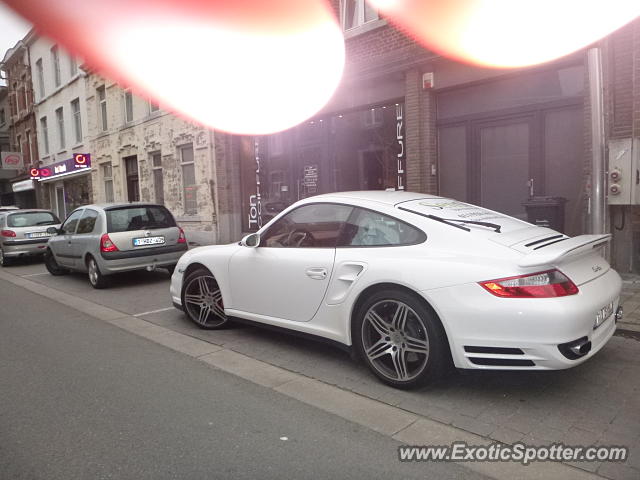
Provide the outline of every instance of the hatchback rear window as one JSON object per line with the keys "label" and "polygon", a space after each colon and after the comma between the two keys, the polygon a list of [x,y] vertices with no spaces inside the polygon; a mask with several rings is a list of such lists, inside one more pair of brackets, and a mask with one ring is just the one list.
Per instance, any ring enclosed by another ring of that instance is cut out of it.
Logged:
{"label": "hatchback rear window", "polygon": [[49,212],[27,212],[25,213],[17,213],[8,215],[7,222],[8,227],[20,228],[21,227],[31,227],[38,226],[59,224],[60,222],[56,216]]}
{"label": "hatchback rear window", "polygon": [[164,206],[134,206],[112,209],[106,211],[107,225],[107,231],[110,233],[130,231],[145,229],[166,228],[175,227],[176,223],[170,212]]}

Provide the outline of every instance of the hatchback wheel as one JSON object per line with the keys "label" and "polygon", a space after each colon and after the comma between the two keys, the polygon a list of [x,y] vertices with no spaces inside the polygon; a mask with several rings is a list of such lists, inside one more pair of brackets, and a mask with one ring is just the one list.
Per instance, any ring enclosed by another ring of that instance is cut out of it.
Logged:
{"label": "hatchback wheel", "polygon": [[10,259],[4,255],[4,253],[2,249],[0,247],[0,265],[3,267],[9,265],[10,261]]}
{"label": "hatchback wheel", "polygon": [[48,272],[52,275],[57,276],[66,274],[69,271],[59,266],[51,250],[47,249],[44,255],[44,260],[45,266]]}
{"label": "hatchback wheel", "polygon": [[224,306],[220,289],[215,279],[208,270],[202,269],[198,269],[187,276],[183,284],[181,297],[184,310],[192,321],[204,329],[219,329],[228,325],[229,321],[224,311]]}
{"label": "hatchback wheel", "polygon": [[412,295],[403,291],[390,289],[375,293],[359,308],[353,323],[352,337],[358,353],[375,375],[387,384],[399,388],[413,388],[422,386],[438,378],[447,370],[448,352],[448,344],[442,327],[434,313]]}
{"label": "hatchback wheel", "polygon": [[101,273],[96,261],[93,257],[89,257],[87,262],[88,276],[90,283],[94,288],[99,289],[106,288],[108,285],[108,277],[107,277]]}

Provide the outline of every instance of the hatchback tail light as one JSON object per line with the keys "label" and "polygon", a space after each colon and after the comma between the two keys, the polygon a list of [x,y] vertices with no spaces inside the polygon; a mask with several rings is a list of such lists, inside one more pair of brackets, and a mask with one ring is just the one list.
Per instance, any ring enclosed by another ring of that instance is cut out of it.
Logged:
{"label": "hatchback tail light", "polygon": [[2,230],[0,233],[1,236],[6,237],[16,237],[16,233],[14,231],[10,230]]}
{"label": "hatchback tail light", "polygon": [[103,234],[100,240],[100,248],[101,252],[114,252],[119,251],[119,250],[116,245],[112,242],[108,235],[109,234]]}
{"label": "hatchback tail light", "polygon": [[557,269],[551,270],[524,275],[479,282],[480,285],[495,296],[507,298],[542,298],[559,297],[571,295],[578,293],[578,287],[567,277]]}
{"label": "hatchback tail light", "polygon": [[186,237],[184,231],[180,226],[179,228],[179,236],[177,242],[178,243],[186,243]]}

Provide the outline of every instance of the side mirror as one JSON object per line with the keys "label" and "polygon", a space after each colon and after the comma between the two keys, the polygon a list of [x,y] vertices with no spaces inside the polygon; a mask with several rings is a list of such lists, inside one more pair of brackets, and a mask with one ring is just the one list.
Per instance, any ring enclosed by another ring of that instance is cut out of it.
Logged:
{"label": "side mirror", "polygon": [[253,233],[246,236],[242,239],[240,243],[241,245],[246,247],[255,248],[259,246],[260,242],[260,235],[257,233]]}
{"label": "side mirror", "polygon": [[47,233],[52,235],[56,235],[60,233],[60,229],[59,229],[55,227],[48,227],[46,231]]}

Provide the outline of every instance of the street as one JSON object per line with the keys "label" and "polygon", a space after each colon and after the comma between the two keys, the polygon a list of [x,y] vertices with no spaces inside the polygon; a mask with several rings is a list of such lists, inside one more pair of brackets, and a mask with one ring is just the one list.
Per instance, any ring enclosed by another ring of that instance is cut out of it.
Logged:
{"label": "street", "polygon": [[[146,478],[280,478],[284,477],[355,478],[399,477],[408,478],[531,478],[541,474],[548,478],[597,478],[589,472],[611,479],[638,478],[640,463],[640,342],[617,336],[592,360],[572,370],[548,372],[486,372],[458,373],[423,391],[399,391],[383,385],[344,352],[323,344],[244,325],[220,331],[201,331],[171,306],[168,293],[169,275],[163,270],[115,276],[111,289],[94,291],[83,274],[53,277],[36,261],[0,269],[0,330],[0,479]],[[426,445],[443,444],[457,439],[475,442],[587,445],[626,445],[631,451],[626,463],[587,462],[571,465],[546,462],[524,468],[516,464],[398,462],[398,445]],[[294,389],[295,382],[271,382],[248,369],[219,361],[227,353],[308,383],[307,391]],[[365,417],[368,406],[393,415],[409,415],[398,427]],[[188,355],[162,345],[188,345],[180,337],[194,342]],[[346,412],[347,396],[358,399],[363,406]],[[332,392],[336,404],[321,400],[323,390]]]}

